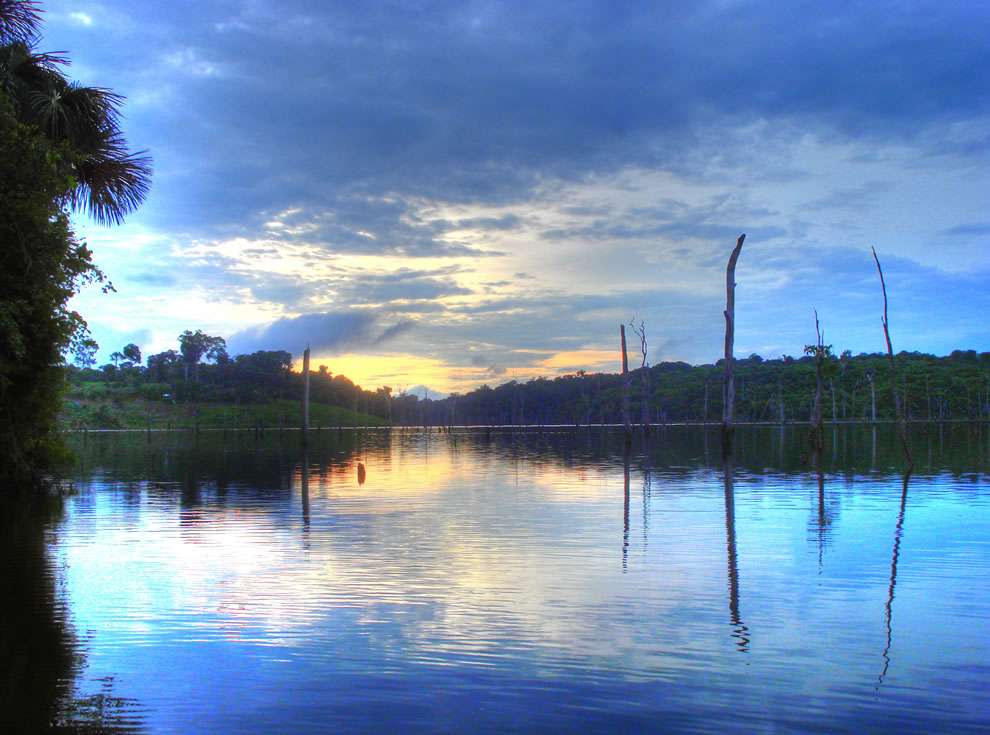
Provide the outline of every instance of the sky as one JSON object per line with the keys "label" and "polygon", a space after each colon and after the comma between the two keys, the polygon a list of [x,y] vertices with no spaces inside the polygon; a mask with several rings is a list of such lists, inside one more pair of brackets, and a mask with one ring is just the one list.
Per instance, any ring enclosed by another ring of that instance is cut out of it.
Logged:
{"label": "sky", "polygon": [[[747,235],[737,266],[735,356],[796,356],[816,340],[815,312],[834,351],[883,352],[883,298],[871,247],[875,247],[886,277],[893,349],[946,354],[957,348],[990,351],[990,4],[983,2],[829,2],[405,1],[201,0],[194,2],[49,0],[40,49],[69,52],[69,77],[126,95],[124,130],[133,149],[149,149],[156,167],[150,197],[122,226],[104,229],[75,214],[76,228],[117,290],[109,295],[91,287],[73,300],[101,346],[100,361],[132,341],[146,354],[174,348],[185,329],[225,337],[230,354],[286,349],[299,362],[308,342],[313,361],[364,386],[438,395],[532,377],[620,370],[619,324],[645,328],[649,362],[714,363],[723,353],[726,262],[739,234]],[[642,362],[638,337],[630,334],[631,365]]]}

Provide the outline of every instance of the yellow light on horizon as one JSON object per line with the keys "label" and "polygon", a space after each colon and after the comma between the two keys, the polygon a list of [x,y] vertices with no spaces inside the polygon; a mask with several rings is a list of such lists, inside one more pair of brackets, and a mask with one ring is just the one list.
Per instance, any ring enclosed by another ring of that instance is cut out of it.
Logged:
{"label": "yellow light on horizon", "polygon": [[[562,374],[562,369],[575,372],[580,369],[590,372],[607,371],[616,372],[616,366],[621,360],[617,350],[583,349],[560,352],[547,359],[536,361],[526,361],[521,352],[516,354],[519,364],[508,367],[504,373],[494,376],[488,368],[471,365],[457,365],[438,359],[403,353],[377,354],[373,355],[354,353],[331,356],[315,354],[311,356],[311,368],[315,373],[322,364],[334,375],[343,375],[363,389],[373,391],[384,386],[391,386],[393,397],[415,386],[424,386],[437,394],[466,393],[486,384],[495,385],[513,379],[523,381],[540,376],[555,377]],[[292,369],[302,371],[302,358],[298,357]]]}

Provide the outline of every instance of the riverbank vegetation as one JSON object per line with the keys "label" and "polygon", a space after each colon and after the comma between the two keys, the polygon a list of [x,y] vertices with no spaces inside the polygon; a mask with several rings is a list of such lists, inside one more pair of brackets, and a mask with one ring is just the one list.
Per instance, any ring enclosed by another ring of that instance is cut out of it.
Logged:
{"label": "riverbank vegetation", "polygon": [[93,261],[88,247],[72,232],[69,211],[83,210],[100,224],[118,224],[145,199],[150,185],[151,163],[145,153],[129,153],[119,122],[122,97],[106,89],[75,84],[62,73],[68,61],[64,53],[39,52],[40,12],[36,3],[25,0],[0,2],[0,480],[19,483],[37,479],[37,472],[59,460],[65,454],[55,429],[64,383],[62,357],[68,349],[76,349],[89,339],[84,319],[69,307],[70,299],[86,284],[101,283],[106,291],[113,288]]}
{"label": "riverbank vegetation", "polygon": [[[292,354],[280,350],[229,357],[221,339],[204,335],[218,347],[211,362],[199,362],[204,353],[193,352],[194,362],[175,350],[150,356],[145,367],[122,359],[130,344],[117,354],[119,359],[100,368],[66,367],[69,387],[61,419],[63,428],[164,428],[168,426],[245,428],[299,425],[304,375],[292,369]],[[578,373],[509,382],[435,400],[423,400],[412,394],[394,394],[389,385],[367,390],[323,365],[310,373],[311,426],[394,425],[526,425],[622,423],[623,416],[623,377],[621,373]],[[765,358],[755,355],[735,360],[735,419],[739,422],[803,423],[812,420],[821,375],[820,414],[825,422],[884,421],[897,418],[890,388],[890,361],[885,353],[852,355],[848,350],[840,355]],[[985,420],[990,414],[990,354],[959,350],[946,357],[903,351],[898,356],[897,382],[907,420]],[[703,366],[670,361],[630,371],[630,412],[634,423],[718,422],[722,414],[723,360]]]}

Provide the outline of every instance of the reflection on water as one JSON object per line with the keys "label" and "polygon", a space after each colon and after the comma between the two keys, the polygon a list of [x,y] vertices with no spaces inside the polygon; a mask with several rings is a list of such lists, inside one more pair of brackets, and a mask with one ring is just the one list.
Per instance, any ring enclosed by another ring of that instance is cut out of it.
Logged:
{"label": "reflection on water", "polygon": [[896,581],[899,552],[903,529],[910,472],[904,476],[900,505],[895,532],[891,566],[889,591],[886,606],[886,645],[883,652],[883,668],[878,678],[881,685],[890,665],[890,659],[889,655],[892,642],[892,610]]}
{"label": "reflection on water", "polygon": [[750,641],[748,627],[741,621],[739,606],[739,575],[736,542],[735,517],[734,463],[732,455],[723,457],[723,474],[724,486],[726,542],[729,589],[729,602],[730,620],[733,627],[733,637],[737,639],[740,652],[745,652]]}
{"label": "reflection on water", "polygon": [[61,590],[60,569],[54,566],[46,548],[50,535],[63,519],[64,507],[60,498],[47,498],[39,501],[9,500],[0,505],[0,556],[4,566],[4,602],[0,607],[0,659],[3,663],[3,681],[0,696],[0,732],[32,733],[53,730],[64,732],[127,732],[139,727],[143,713],[136,701],[117,695],[113,675],[94,680],[92,687],[81,688],[76,685],[86,666],[87,643],[72,630],[69,604]]}
{"label": "reflection on water", "polygon": [[[990,449],[986,426],[915,427],[914,446],[926,454],[907,488],[895,430],[836,427],[817,468],[807,453],[804,428],[738,428],[733,459],[723,465],[717,435],[698,427],[663,427],[627,447],[618,432],[581,430],[311,432],[305,454],[294,434],[91,434],[77,471],[77,493],[44,518],[18,518],[5,538],[17,604],[5,612],[3,653],[28,678],[9,676],[5,694],[23,724],[58,721],[93,730],[138,728],[151,732],[506,732],[724,731],[977,732],[990,726],[986,656],[990,614],[988,461]],[[13,640],[40,640],[18,650]]]}

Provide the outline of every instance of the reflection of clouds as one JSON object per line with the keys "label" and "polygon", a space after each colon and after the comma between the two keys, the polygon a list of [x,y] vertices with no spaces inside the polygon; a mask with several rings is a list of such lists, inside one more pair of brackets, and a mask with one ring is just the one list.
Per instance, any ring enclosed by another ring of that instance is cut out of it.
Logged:
{"label": "reflection of clouds", "polygon": [[[318,619],[316,611],[297,604],[294,594],[295,563],[292,557],[298,543],[295,531],[248,509],[202,509],[176,517],[175,509],[144,502],[140,511],[141,521],[130,528],[116,530],[112,526],[99,528],[100,544],[78,543],[60,546],[60,553],[74,574],[69,574],[74,613],[82,626],[103,631],[114,640],[144,645],[161,642],[160,637],[176,636],[180,640],[206,640],[216,636],[232,639],[260,639],[270,643],[279,642],[284,631],[304,626]],[[110,506],[114,498],[98,499],[96,504]]]}
{"label": "reflection of clouds", "polygon": [[[91,676],[110,671],[147,692],[152,711],[185,712],[191,687],[228,691],[215,672],[224,670],[241,694],[225,706],[250,710],[256,695],[269,708],[284,700],[316,707],[351,705],[350,681],[430,701],[441,709],[462,692],[491,703],[491,691],[541,698],[551,690],[612,713],[627,700],[665,710],[691,699],[706,712],[734,698],[763,717],[770,701],[776,722],[790,721],[797,707],[811,707],[813,722],[823,706],[853,707],[876,694],[877,669],[885,659],[884,604],[890,600],[891,531],[897,517],[901,479],[843,472],[826,481],[827,498],[843,512],[834,518],[832,545],[822,561],[805,528],[819,500],[817,479],[801,470],[766,472],[775,462],[774,431],[748,433],[730,510],[737,565],[732,564],[725,487],[718,471],[702,467],[700,434],[692,444],[673,428],[633,460],[628,534],[624,533],[622,468],[616,443],[595,432],[474,432],[374,431],[349,433],[344,442],[311,436],[308,515],[302,520],[299,454],[279,446],[278,476],[254,483],[214,462],[187,483],[133,484],[106,470],[70,499],[53,547],[75,626],[86,633]],[[989,507],[979,474],[944,473],[917,479],[910,500],[921,522],[910,528],[910,554],[900,558],[889,684],[926,692],[945,680],[968,701],[979,701],[980,681],[972,679],[974,649],[957,646],[959,636],[980,640],[969,591],[986,568],[980,531]],[[948,426],[945,457],[934,456],[933,473],[960,460]],[[753,634],[746,658],[735,654],[740,617]],[[232,453],[228,463],[249,466],[258,446]],[[144,467],[145,440],[139,436],[127,456]],[[228,475],[228,482],[195,487],[196,477]],[[358,461],[369,470],[364,486],[355,477]],[[968,453],[967,472],[984,463]],[[800,445],[804,435],[796,431],[787,440]]]}
{"label": "reflection of clouds", "polygon": [[[622,524],[621,475],[607,465],[569,462],[549,454],[536,461],[509,448],[488,452],[427,433],[399,432],[389,446],[372,442],[346,463],[310,464],[309,520],[304,540],[301,517],[282,505],[212,502],[177,511],[160,497],[140,500],[139,523],[118,531],[114,517],[102,518],[101,547],[76,542],[61,549],[69,564],[79,624],[121,645],[127,641],[153,645],[167,640],[244,642],[290,649],[303,655],[314,646],[349,646],[355,640],[396,662],[493,667],[509,664],[541,675],[575,667],[647,673],[671,655],[681,632],[657,636],[630,607],[645,603],[629,579],[616,580]],[[710,527],[711,560],[687,574],[679,564],[666,564],[663,582],[646,595],[659,616],[685,605],[706,604],[707,589],[718,590],[722,559],[718,551],[719,523]],[[95,504],[112,512],[114,498],[92,493]],[[355,478],[358,458],[367,466],[367,482],[359,486]],[[301,480],[298,470],[291,478],[297,491]],[[684,551],[667,550],[675,560]]]}
{"label": "reflection of clouds", "polygon": [[[387,655],[430,663],[496,666],[508,660],[537,672],[557,671],[576,665],[646,672],[660,665],[679,633],[657,639],[632,615],[633,593],[615,579],[621,521],[621,476],[603,466],[571,467],[549,456],[538,462],[457,449],[448,441],[407,434],[393,444],[390,466],[374,451],[365,458],[369,481],[360,488],[354,485],[351,467],[310,476],[314,584],[333,587],[332,596],[362,600],[352,624],[372,628],[373,645]],[[660,613],[696,596],[699,589],[720,589],[719,524],[710,529],[712,561],[707,572],[670,570],[651,600]],[[320,531],[320,506],[332,515],[333,528]],[[609,545],[614,535],[615,554],[602,553],[602,544]]]}
{"label": "reflection of clouds", "polygon": [[[727,578],[724,487],[715,471],[664,466],[649,477],[649,495],[633,500],[626,572],[622,575],[623,513],[621,468],[610,453],[571,443],[563,453],[537,452],[522,435],[489,442],[483,434],[439,435],[431,431],[355,434],[355,449],[345,455],[313,453],[309,476],[309,514],[304,530],[299,504],[300,468],[289,474],[291,491],[274,496],[204,493],[197,504],[177,507],[167,492],[133,496],[125,513],[115,504],[122,487],[86,492],[75,499],[73,534],[59,544],[77,623],[110,647],[248,643],[281,658],[331,659],[340,667],[462,666],[552,677],[575,673],[637,681],[666,676],[691,676],[734,647]],[[889,499],[873,485],[841,488],[869,511],[842,523],[830,561],[839,573],[853,570],[840,606],[819,591],[821,568],[808,553],[803,521],[816,489],[803,478],[742,476],[737,479],[735,508],[741,607],[765,657],[784,657],[824,641],[808,639],[809,620],[837,652],[864,644],[869,615],[850,625],[847,608],[867,606],[889,558],[871,559],[877,508]],[[814,671],[795,683],[795,691],[815,692],[815,671],[843,677],[848,663],[842,654],[826,654]],[[634,463],[633,493],[646,482]],[[367,481],[357,484],[357,462],[367,466]]]}

